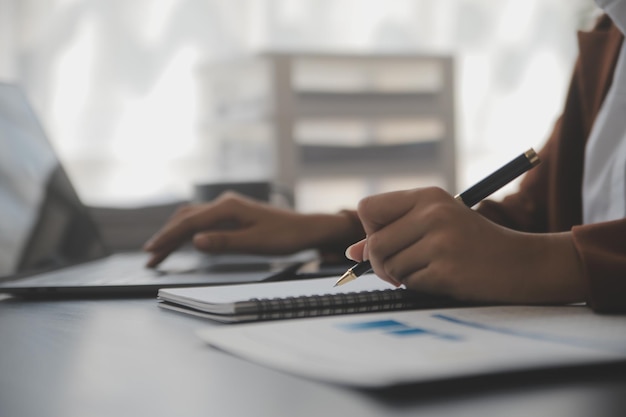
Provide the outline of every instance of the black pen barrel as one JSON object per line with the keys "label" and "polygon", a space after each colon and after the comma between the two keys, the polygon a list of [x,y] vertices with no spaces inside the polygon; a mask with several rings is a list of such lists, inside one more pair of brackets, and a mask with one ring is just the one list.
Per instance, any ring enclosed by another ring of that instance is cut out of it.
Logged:
{"label": "black pen barrel", "polygon": [[357,276],[359,276],[372,270],[371,263],[368,261],[362,261],[354,266],[351,270]]}
{"label": "black pen barrel", "polygon": [[478,203],[539,163],[539,158],[533,149],[531,149],[517,157],[487,177],[459,195],[460,198],[466,206],[471,207]]}

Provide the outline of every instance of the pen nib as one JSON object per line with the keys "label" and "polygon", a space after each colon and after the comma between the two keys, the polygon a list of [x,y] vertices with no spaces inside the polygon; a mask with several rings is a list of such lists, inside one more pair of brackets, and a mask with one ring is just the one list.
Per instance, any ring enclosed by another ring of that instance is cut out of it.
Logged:
{"label": "pen nib", "polygon": [[336,282],[334,285],[334,287],[340,286],[349,282],[357,278],[355,274],[351,271],[353,270],[349,270],[343,274]]}

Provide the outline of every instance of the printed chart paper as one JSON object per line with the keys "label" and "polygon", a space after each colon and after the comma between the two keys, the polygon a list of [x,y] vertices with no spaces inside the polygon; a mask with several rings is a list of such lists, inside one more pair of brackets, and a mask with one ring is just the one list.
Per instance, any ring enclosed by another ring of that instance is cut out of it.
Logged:
{"label": "printed chart paper", "polygon": [[510,306],[392,312],[329,317],[238,325],[200,330],[198,335],[212,346],[257,363],[296,375],[335,383],[366,387],[377,387],[414,382],[421,382],[510,371],[612,362],[626,360],[626,316],[599,316],[584,306],[548,307],[514,307]]}

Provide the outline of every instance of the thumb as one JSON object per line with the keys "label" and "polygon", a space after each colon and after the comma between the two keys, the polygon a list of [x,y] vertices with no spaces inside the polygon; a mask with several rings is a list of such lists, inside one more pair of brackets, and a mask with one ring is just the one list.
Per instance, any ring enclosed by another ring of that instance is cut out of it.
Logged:
{"label": "thumb", "polygon": [[368,240],[364,239],[350,246],[346,249],[345,256],[349,259],[358,262],[368,259],[367,246],[367,241]]}
{"label": "thumb", "polygon": [[[368,247],[367,243],[367,239],[364,239],[350,246],[346,250],[346,257],[356,262],[364,261],[369,259]],[[398,287],[402,284],[393,278],[383,274],[377,273],[380,278]]]}

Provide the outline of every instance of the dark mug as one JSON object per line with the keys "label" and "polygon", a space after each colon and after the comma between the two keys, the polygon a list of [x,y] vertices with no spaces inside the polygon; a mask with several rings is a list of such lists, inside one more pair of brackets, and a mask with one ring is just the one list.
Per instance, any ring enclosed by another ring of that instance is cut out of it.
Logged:
{"label": "dark mug", "polygon": [[198,184],[194,185],[194,202],[198,203],[212,201],[227,191],[232,191],[237,193],[260,201],[267,202],[271,200],[273,191],[270,183],[266,181],[252,181],[248,182],[219,182]]}

